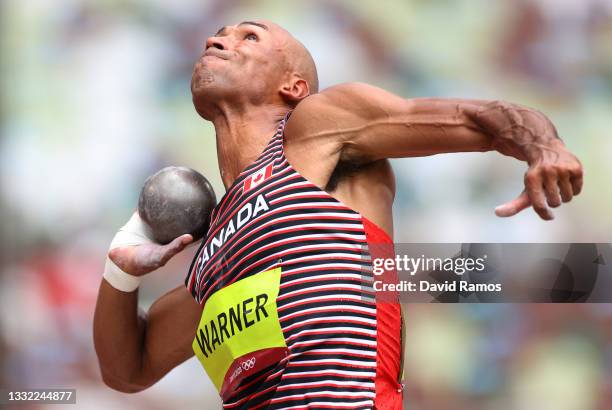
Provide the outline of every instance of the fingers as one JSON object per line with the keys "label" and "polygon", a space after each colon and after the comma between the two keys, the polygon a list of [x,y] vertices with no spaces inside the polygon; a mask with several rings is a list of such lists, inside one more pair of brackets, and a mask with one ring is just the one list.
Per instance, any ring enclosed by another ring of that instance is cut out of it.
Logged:
{"label": "fingers", "polygon": [[574,196],[579,194],[582,188],[582,171],[580,167],[576,170],[569,171],[565,170],[558,172],[552,169],[542,171],[544,174],[544,189],[547,202],[550,207],[557,207],[564,203],[570,202]]}
{"label": "fingers", "polygon": [[499,206],[495,208],[495,212],[497,216],[502,217],[508,217],[513,216],[525,209],[531,205],[527,194],[524,190],[518,197],[513,200]]}
{"label": "fingers", "polygon": [[170,248],[173,252],[177,253],[181,251],[188,245],[193,241],[193,239],[192,235],[188,234],[184,234],[175,239],[167,245],[165,246]]}
{"label": "fingers", "polygon": [[561,176],[559,180],[560,195],[564,203],[571,201],[573,196],[574,192],[569,174],[564,174],[566,175]]}
{"label": "fingers", "polygon": [[558,207],[564,202],[568,202],[581,192],[583,181],[583,170],[582,165],[578,159],[564,147],[562,143],[551,145],[542,151],[529,162],[530,168],[525,174],[525,191],[517,198],[496,208],[496,214],[503,217],[514,215],[527,207],[532,206],[537,214],[544,220],[553,220],[554,216],[550,208]]}
{"label": "fingers", "polygon": [[186,248],[193,240],[193,236],[189,234],[185,234],[176,238],[171,242],[163,247],[163,253],[161,259],[161,266],[168,262],[167,261],[180,252]]}
{"label": "fingers", "polygon": [[128,246],[118,247],[110,250],[108,255],[112,262],[116,264],[122,271],[135,275],[143,275],[164,266],[170,259],[182,250],[193,241],[193,236],[186,234],[175,239],[167,245],[162,245],[151,243],[134,246]]}
{"label": "fingers", "polygon": [[529,170],[525,176],[525,181],[526,191],[532,206],[537,214],[544,220],[551,220],[555,217],[547,206],[547,198],[544,190],[542,174],[539,172]]}
{"label": "fingers", "polygon": [[550,171],[545,174],[544,179],[544,190],[546,197],[547,202],[549,206],[554,208],[560,206],[562,202],[559,188],[558,178],[554,171]]}
{"label": "fingers", "polygon": [[525,176],[525,190],[515,199],[499,206],[495,210],[496,215],[500,217],[508,217],[513,216],[530,206],[532,206],[537,214],[544,220],[550,220],[554,219],[554,215],[548,207],[556,207],[560,206],[562,202],[569,202],[575,195],[579,194],[582,187],[582,176],[581,172],[576,174],[564,173],[557,174],[550,171],[546,172],[540,171],[540,172],[529,170]]}
{"label": "fingers", "polygon": [[582,168],[581,168],[577,171],[572,173],[570,177],[570,181],[573,189],[573,195],[575,196],[579,194],[581,192],[583,184],[583,177]]}

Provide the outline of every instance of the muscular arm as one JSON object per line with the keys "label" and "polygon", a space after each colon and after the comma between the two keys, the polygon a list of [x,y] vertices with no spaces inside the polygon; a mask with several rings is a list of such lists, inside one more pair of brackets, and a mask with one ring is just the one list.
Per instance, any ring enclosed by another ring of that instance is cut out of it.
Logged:
{"label": "muscular arm", "polygon": [[510,216],[531,205],[543,219],[552,219],[552,214],[546,206],[558,206],[580,192],[582,181],[582,169],[579,161],[565,147],[558,137],[554,126],[546,116],[536,110],[500,101],[453,99],[405,99],[375,87],[357,83],[336,86],[308,98],[298,105],[288,125],[287,135],[300,136],[292,140],[288,138],[288,146],[293,145],[294,150],[305,152],[323,146],[327,160],[322,166],[331,173],[339,163],[367,164],[386,158],[425,156],[441,153],[497,150],[501,153],[528,162],[529,168],[525,176],[526,191],[520,196],[497,210],[499,216]]}
{"label": "muscular arm", "polygon": [[94,341],[103,378],[106,384],[115,389],[124,392],[135,392],[143,390],[156,382],[172,369],[192,356],[193,352],[191,346],[201,309],[184,287],[180,286],[159,298],[151,307],[147,313],[138,314],[138,291],[127,293],[116,290],[103,280],[101,284],[94,319]]}
{"label": "muscular arm", "polygon": [[172,369],[192,356],[193,352],[191,346],[201,311],[200,307],[182,285],[162,296],[152,305],[147,313],[138,313],[138,291],[127,293],[115,289],[102,279],[94,319],[94,342],[103,378],[107,385],[122,392],[135,392],[143,390],[156,382]]}

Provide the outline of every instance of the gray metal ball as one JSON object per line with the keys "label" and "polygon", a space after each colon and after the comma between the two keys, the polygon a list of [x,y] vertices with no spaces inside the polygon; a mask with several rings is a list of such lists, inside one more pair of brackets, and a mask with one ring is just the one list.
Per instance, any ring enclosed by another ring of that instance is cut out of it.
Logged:
{"label": "gray metal ball", "polygon": [[147,225],[155,242],[162,244],[167,244],[180,235],[188,233],[193,235],[195,240],[201,239],[208,231],[211,213],[216,203],[216,197],[212,186],[204,176],[195,170],[185,167],[169,166],[148,177],[144,184],[139,197],[138,212],[141,218]]}

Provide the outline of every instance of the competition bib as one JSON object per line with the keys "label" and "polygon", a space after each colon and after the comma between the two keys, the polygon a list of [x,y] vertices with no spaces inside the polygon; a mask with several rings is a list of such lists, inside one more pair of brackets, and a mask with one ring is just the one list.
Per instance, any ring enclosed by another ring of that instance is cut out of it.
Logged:
{"label": "competition bib", "polygon": [[278,318],[276,300],[279,290],[281,267],[256,274],[232,284],[216,292],[206,301],[192,346],[197,357],[224,400],[229,396],[244,378],[279,361],[287,355],[287,348]]}

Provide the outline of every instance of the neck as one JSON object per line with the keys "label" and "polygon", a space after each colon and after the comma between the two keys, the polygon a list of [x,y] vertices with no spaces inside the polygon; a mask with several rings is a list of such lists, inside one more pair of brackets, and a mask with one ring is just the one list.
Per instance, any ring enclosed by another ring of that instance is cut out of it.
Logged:
{"label": "neck", "polygon": [[215,128],[218,160],[222,180],[226,189],[230,187],[241,172],[259,156],[275,132],[279,122],[288,111],[287,106],[262,106],[252,107],[247,110],[235,110],[230,108],[219,110],[217,115],[212,119]]}

